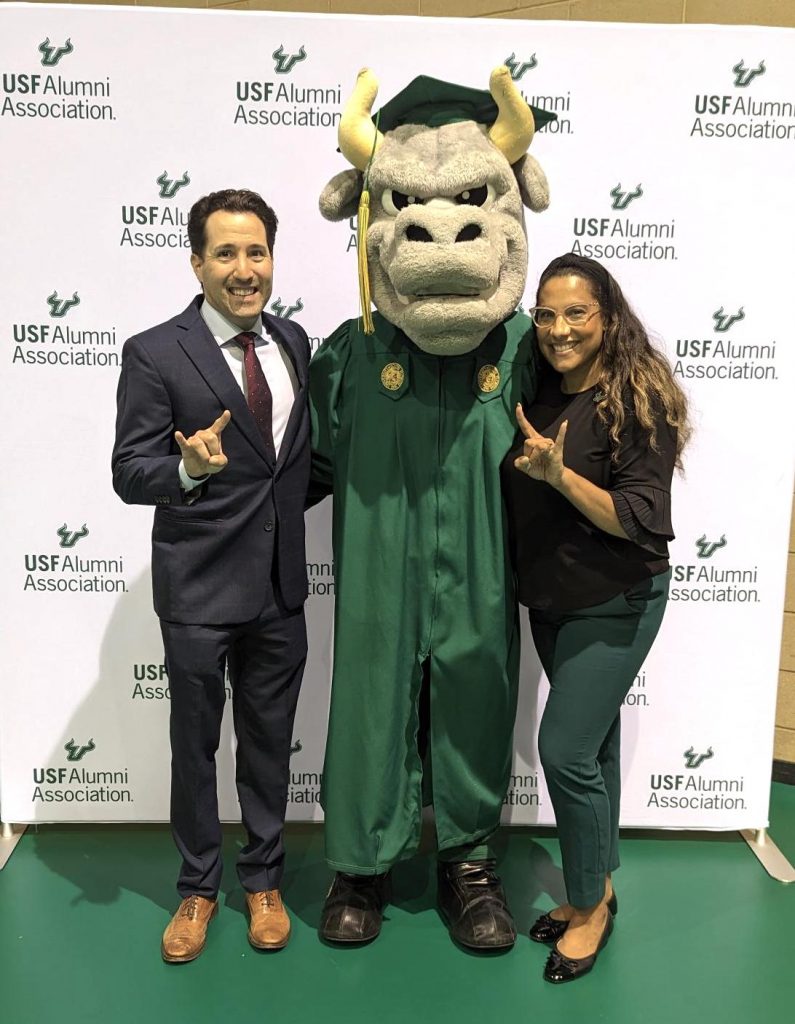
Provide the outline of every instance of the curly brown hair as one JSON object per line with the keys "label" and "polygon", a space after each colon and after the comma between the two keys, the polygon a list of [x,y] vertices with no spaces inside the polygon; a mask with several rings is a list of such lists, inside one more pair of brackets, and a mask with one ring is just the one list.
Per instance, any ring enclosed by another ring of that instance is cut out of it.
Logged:
{"label": "curly brown hair", "polygon": [[604,326],[598,387],[604,396],[596,405],[598,414],[608,428],[614,449],[613,458],[617,458],[621,432],[626,418],[626,395],[628,389],[632,396],[635,415],[641,427],[648,433],[650,447],[659,452],[654,413],[662,411],[668,424],[677,431],[676,466],[682,468],[682,453],[692,433],[685,394],[675,380],[667,357],[651,344],[646,330],[626,300],[619,285],[607,269],[595,260],[572,253],[567,253],[553,260],[544,270],[539,281],[537,295],[545,283],[555,277],[573,275],[586,279],[600,308]]}

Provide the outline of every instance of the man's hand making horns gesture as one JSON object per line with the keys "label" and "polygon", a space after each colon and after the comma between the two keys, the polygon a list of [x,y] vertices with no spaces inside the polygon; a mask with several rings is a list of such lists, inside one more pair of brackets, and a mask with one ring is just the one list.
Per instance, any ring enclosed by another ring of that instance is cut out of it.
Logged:
{"label": "man's hand making horns gesture", "polygon": [[228,460],[222,449],[221,434],[232,418],[229,410],[225,410],[208,428],[198,431],[186,439],[181,431],[177,430],[174,435],[181,452],[185,470],[190,477],[195,479],[218,473],[226,467]]}

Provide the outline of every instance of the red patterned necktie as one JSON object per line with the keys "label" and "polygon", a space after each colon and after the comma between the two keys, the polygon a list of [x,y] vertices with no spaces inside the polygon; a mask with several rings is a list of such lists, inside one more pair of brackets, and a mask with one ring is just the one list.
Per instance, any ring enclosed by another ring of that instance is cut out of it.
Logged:
{"label": "red patterned necktie", "polygon": [[275,449],[272,430],[272,394],[255,351],[255,343],[257,335],[252,332],[243,332],[231,339],[243,348],[245,374],[247,389],[247,404],[256,421],[270,456],[275,459]]}

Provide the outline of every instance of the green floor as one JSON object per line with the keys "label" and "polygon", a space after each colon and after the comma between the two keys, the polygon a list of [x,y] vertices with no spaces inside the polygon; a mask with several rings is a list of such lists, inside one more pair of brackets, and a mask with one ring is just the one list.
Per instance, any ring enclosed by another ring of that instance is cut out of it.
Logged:
{"label": "green floor", "polygon": [[[159,936],[176,902],[170,883],[176,860],[167,830],[159,827],[46,827],[28,830],[0,877],[0,1020],[12,1024],[67,1024],[71,1022],[223,1024],[230,1020],[381,1024],[435,1021],[445,1024],[515,1021],[605,1021],[614,1024],[763,1024],[792,1021],[795,1014],[795,889],[770,880],[737,834],[626,833],[622,846],[623,868],[615,877],[621,905],[613,938],[590,976],[568,986],[552,987],[540,979],[546,950],[525,938],[531,920],[562,895],[557,846],[549,830],[509,830],[499,837],[502,872],[522,936],[509,954],[489,957],[470,956],[452,945],[434,909],[433,858],[425,854],[395,871],[395,896],[380,938],[367,948],[340,950],[321,945],[314,930],[329,876],[322,858],[322,830],[317,827],[291,827],[288,839],[289,868],[283,891],[293,919],[293,938],[285,951],[260,955],[247,946],[242,896],[228,870],[219,915],[212,924],[204,954],[192,964],[167,967],[159,958]],[[790,860],[795,862],[795,788],[774,783],[770,832]],[[239,833],[230,828],[227,839],[228,864],[233,861]]]}

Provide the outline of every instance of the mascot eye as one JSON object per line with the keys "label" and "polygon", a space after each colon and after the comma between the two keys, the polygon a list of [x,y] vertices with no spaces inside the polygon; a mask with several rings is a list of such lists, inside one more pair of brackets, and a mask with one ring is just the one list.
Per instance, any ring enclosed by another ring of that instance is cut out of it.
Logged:
{"label": "mascot eye", "polygon": [[493,198],[493,189],[487,184],[467,189],[455,196],[455,202],[460,205],[483,206],[489,198]]}
{"label": "mascot eye", "polygon": [[400,211],[411,205],[417,204],[422,205],[425,201],[418,197],[404,194],[396,190],[388,189],[383,193],[381,201],[384,208],[387,213],[393,216],[397,216]]}

